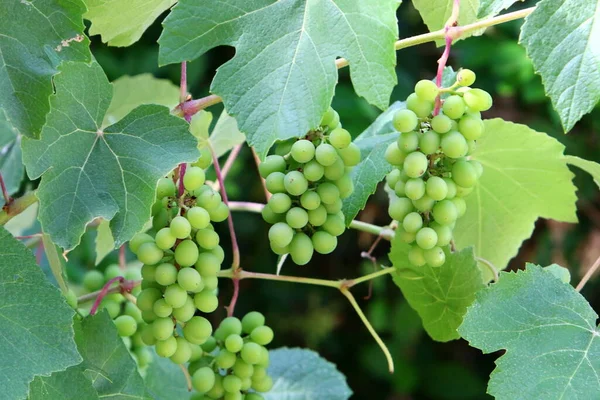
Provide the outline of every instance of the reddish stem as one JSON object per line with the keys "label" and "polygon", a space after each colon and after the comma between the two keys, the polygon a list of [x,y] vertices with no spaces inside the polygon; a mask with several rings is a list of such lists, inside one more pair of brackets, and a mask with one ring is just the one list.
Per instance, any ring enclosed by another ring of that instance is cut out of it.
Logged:
{"label": "reddish stem", "polygon": [[41,265],[42,258],[44,254],[45,250],[43,242],[41,240],[36,249],[35,255],[37,265]]}
{"label": "reddish stem", "polygon": [[225,179],[229,172],[233,164],[240,152],[243,144],[239,144],[234,147],[231,151],[223,167],[222,171],[223,179]]}
{"label": "reddish stem", "polygon": [[[443,72],[449,57],[451,48],[454,38],[450,29],[457,26],[459,14],[460,0],[454,0],[452,13],[444,28],[445,34],[445,48],[438,62],[438,68],[436,78],[436,84],[440,89],[442,86],[442,82]],[[434,116],[438,115],[442,105],[441,96],[437,95],[435,103],[435,107],[433,113]]]}
{"label": "reddish stem", "polygon": [[178,197],[184,196],[183,195],[185,190],[184,183],[184,178],[187,167],[187,163],[181,163],[179,167],[179,178],[178,193]]}
{"label": "reddish stem", "polygon": [[181,63],[181,72],[180,91],[180,103],[184,103],[187,99],[187,64],[185,61]]}
{"label": "reddish stem", "polygon": [[232,296],[231,301],[228,307],[227,308],[226,306],[228,318],[229,317],[233,316],[236,303],[239,296],[239,278],[235,277],[233,279],[232,277],[233,287],[233,292]]}
{"label": "reddish stem", "polygon": [[3,177],[1,173],[0,174],[0,184],[2,192],[2,194],[4,198],[4,203],[5,203],[4,207],[8,206],[13,200],[9,195],[7,191]]}
{"label": "reddish stem", "polygon": [[30,239],[43,236],[42,235],[42,233],[36,233],[36,234],[20,236],[15,236],[15,239],[22,240]]}
{"label": "reddish stem", "polygon": [[[266,182],[264,178],[259,174],[259,177],[261,181],[267,202],[270,199],[271,195],[266,186]],[[251,147],[252,152],[255,163],[258,170],[258,168],[261,162],[259,157],[255,150]]]}
{"label": "reddish stem", "polygon": [[119,250],[119,264],[120,270],[124,271],[126,268],[126,249],[125,245],[122,245]]}
{"label": "reddish stem", "polygon": [[103,287],[97,297],[90,311],[90,315],[95,315],[101,302],[103,299],[107,294],[112,284],[117,281],[120,283],[124,281],[124,277],[120,276],[118,276],[108,281]]}

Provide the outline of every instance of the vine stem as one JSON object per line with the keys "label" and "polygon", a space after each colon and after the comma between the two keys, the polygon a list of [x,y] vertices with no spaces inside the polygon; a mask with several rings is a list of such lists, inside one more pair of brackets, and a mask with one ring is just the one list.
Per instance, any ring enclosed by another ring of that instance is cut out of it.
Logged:
{"label": "vine stem", "polygon": [[9,203],[4,205],[0,214],[0,225],[5,225],[8,221],[22,212],[30,206],[38,201],[35,191],[25,193],[22,197],[14,199]]}
{"label": "vine stem", "polygon": [[[438,88],[442,88],[442,82],[443,72],[449,58],[451,48],[454,38],[450,29],[453,27],[457,26],[460,9],[460,0],[454,0],[453,5],[452,13],[445,25],[444,29],[445,41],[445,48],[438,62],[438,66],[436,78],[436,84]],[[433,113],[434,116],[438,115],[442,104],[441,99],[441,93],[436,96],[435,107]]]}
{"label": "vine stem", "polygon": [[[141,285],[141,281],[131,281],[125,280],[118,286],[110,287],[103,296],[114,293],[120,293],[124,290],[128,292],[129,291],[138,286]],[[103,291],[104,287],[103,289],[80,296],[77,300],[78,304],[81,304],[98,298],[98,297]]]}
{"label": "vine stem", "polygon": [[119,250],[119,266],[121,271],[124,271],[126,268],[126,245],[122,245]]}
{"label": "vine stem", "polygon": [[1,172],[0,175],[0,184],[4,201],[5,206],[9,206],[13,199],[11,197],[8,193],[6,187],[2,174]]}
{"label": "vine stem", "polygon": [[186,380],[187,388],[188,392],[191,392],[193,389],[191,377],[188,368],[183,364],[179,364],[179,366],[183,373]]}
{"label": "vine stem", "polygon": [[233,316],[236,303],[239,296],[239,283],[240,279],[232,276],[233,290],[233,292],[231,300],[229,306],[226,307],[228,317],[229,317]]}
{"label": "vine stem", "polygon": [[576,287],[576,289],[578,292],[582,290],[585,285],[590,279],[593,275],[600,267],[600,257],[598,257],[593,264],[588,270]]}
{"label": "vine stem", "polygon": [[116,282],[122,283],[125,279],[121,276],[118,276],[108,281],[100,291],[97,296],[90,311],[90,315],[95,315],[102,300],[107,294],[109,290],[111,285]]}
{"label": "vine stem", "polygon": [[[243,144],[239,144],[234,147],[231,151],[222,169],[222,174],[223,180],[225,180],[233,164],[237,158],[241,150]],[[215,190],[220,190],[220,185],[218,181],[217,183],[213,186]]]}
{"label": "vine stem", "polygon": [[[266,181],[259,173],[259,177],[265,194],[265,197],[267,201],[270,199],[271,195],[266,186]],[[261,162],[260,158],[253,147],[251,147],[253,157],[258,171],[258,168]]]}
{"label": "vine stem", "polygon": [[497,282],[499,279],[499,273],[497,268],[489,261],[481,257],[475,257],[476,261],[477,261],[485,265],[492,273],[494,277],[494,282]]}
{"label": "vine stem", "polygon": [[181,70],[180,91],[180,103],[186,102],[188,93],[187,92],[187,64],[185,61],[181,63]]}
{"label": "vine stem", "polygon": [[[445,27],[436,31],[407,38],[396,41],[394,46],[395,50],[399,50],[410,47],[442,39],[448,34],[456,39],[465,34],[500,24],[524,18],[532,13],[536,6],[516,11],[491,18],[486,19],[462,26],[450,27],[447,31]],[[222,102],[222,98],[213,94],[202,98],[183,102],[176,107],[174,112],[190,116],[208,107]],[[344,58],[340,58],[335,61],[335,66],[339,69],[349,65],[349,61]]]}

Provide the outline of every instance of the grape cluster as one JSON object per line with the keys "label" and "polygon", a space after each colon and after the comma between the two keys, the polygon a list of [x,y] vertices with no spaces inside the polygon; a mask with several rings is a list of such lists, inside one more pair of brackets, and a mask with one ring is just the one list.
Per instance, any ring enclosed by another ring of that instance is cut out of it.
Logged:
{"label": "grape cluster", "polygon": [[[412,265],[439,267],[445,262],[444,247],[451,243],[455,221],[466,213],[466,204],[464,199],[473,189],[483,171],[482,164],[467,157],[475,150],[477,140],[485,132],[480,112],[488,110],[492,105],[492,97],[483,90],[469,88],[475,82],[475,74],[470,70],[465,69],[458,72],[456,84],[442,92],[432,81],[424,80],[417,82],[414,93],[406,99],[407,109],[400,110],[393,116],[393,126],[401,133],[396,143],[390,144],[385,153],[386,160],[395,167],[386,179],[389,190],[393,194],[388,211],[390,216],[399,222],[397,234],[407,243],[412,244],[408,257]],[[443,101],[440,113],[432,115],[437,97],[442,93],[450,93]]]}
{"label": "grape cluster", "polygon": [[[201,316],[196,316],[196,312],[211,313],[218,307],[217,289],[218,285],[217,275],[224,258],[224,251],[219,245],[219,237],[211,222],[219,222],[227,219],[229,211],[218,192],[206,185],[204,170],[198,167],[189,167],[183,178],[184,194],[176,197],[176,188],[172,179],[164,178],[159,181],[157,191],[157,201],[153,209],[153,234],[143,233],[136,235],[130,242],[130,248],[142,263],[142,290],[137,299],[142,318],[149,325],[142,332],[142,340],[148,345],[154,345],[158,355],[169,358],[179,364],[187,363],[193,355],[199,351],[199,347],[210,334],[212,329],[208,320]],[[183,335],[178,335],[176,324],[183,326]]]}
{"label": "grape cluster", "polygon": [[259,167],[260,174],[266,181],[266,188],[272,195],[262,213],[264,220],[273,225],[269,231],[270,246],[275,253],[281,255],[289,253],[293,261],[300,266],[310,262],[314,251],[324,255],[330,253],[337,247],[337,237],[345,231],[345,218],[342,212],[342,200],[353,192],[353,183],[349,175],[349,169],[360,162],[360,149],[353,143],[349,132],[341,127],[338,114],[331,107],[323,117],[319,128],[308,133],[305,137],[294,142],[286,155],[269,155]]}
{"label": "grape cluster", "polygon": [[201,345],[201,350],[195,354],[189,366],[189,371],[192,378],[192,384],[197,393],[193,399],[231,399],[262,400],[263,396],[256,392],[268,392],[273,384],[272,380],[267,374],[267,368],[269,364],[269,353],[265,347],[273,340],[273,331],[266,325],[264,316],[258,312],[250,312],[243,317],[241,321],[234,317],[225,318],[221,323],[212,336],[207,327],[204,333],[204,341]]}
{"label": "grape cluster", "polygon": [[[121,293],[113,293],[105,296],[100,303],[99,309],[105,309],[113,320],[119,334],[138,365],[142,369],[148,365],[152,359],[152,355],[142,339],[141,332],[146,325],[142,317],[141,310],[137,307],[135,303],[128,301]],[[83,287],[86,292],[94,292],[101,289],[107,282],[116,277],[121,276],[126,280],[137,281],[141,280],[140,268],[132,266],[128,266],[124,271],[120,269],[118,265],[110,265],[102,272],[98,270],[91,270],[86,273],[83,278]],[[79,312],[82,315],[89,313],[89,309],[80,309]],[[133,295],[139,293],[139,286],[132,290]]]}

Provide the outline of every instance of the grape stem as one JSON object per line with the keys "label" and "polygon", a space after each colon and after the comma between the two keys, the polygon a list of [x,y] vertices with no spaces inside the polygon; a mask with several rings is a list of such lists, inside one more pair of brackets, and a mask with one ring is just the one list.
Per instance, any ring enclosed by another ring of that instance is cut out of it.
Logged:
{"label": "grape stem", "polygon": [[124,271],[126,268],[126,246],[124,245],[122,245],[119,250],[119,266],[121,271]]}
{"label": "grape stem", "polygon": [[5,206],[10,205],[10,204],[13,200],[11,196],[8,194],[5,183],[1,172],[0,175],[0,185],[2,192],[2,193],[4,200],[4,204]]}
{"label": "grape stem", "polygon": [[[259,178],[260,178],[263,189],[265,193],[266,202],[270,199],[271,195],[266,186],[266,181],[259,173]],[[251,148],[253,156],[257,168],[257,170],[261,162],[260,158],[252,146]]]}
{"label": "grape stem", "polygon": [[193,390],[191,377],[188,368],[183,364],[179,364],[180,369],[181,369],[186,380],[187,388],[188,392],[190,392]]}
{"label": "grape stem", "polygon": [[494,282],[497,282],[499,278],[499,273],[497,268],[489,261],[481,257],[475,257],[476,261],[477,261],[486,266],[494,276]]}
{"label": "grape stem", "polygon": [[101,302],[103,299],[107,294],[112,284],[116,282],[122,283],[125,279],[121,276],[118,276],[108,281],[100,291],[97,296],[90,311],[90,315],[95,315]]}
{"label": "grape stem", "polygon": [[[444,28],[445,36],[445,48],[438,62],[438,68],[436,78],[436,84],[438,88],[442,89],[442,80],[443,72],[448,60],[450,53],[452,44],[454,39],[453,32],[451,32],[451,28],[457,26],[460,9],[460,0],[454,0],[453,5],[452,13],[446,23]],[[435,107],[433,113],[434,116],[438,115],[441,107],[441,94],[437,94],[435,102]]]}
{"label": "grape stem", "polygon": [[[398,50],[438,40],[445,39],[448,34],[456,40],[463,35],[469,33],[493,26],[527,17],[534,11],[536,6],[486,19],[462,26],[453,26],[448,29],[445,27],[436,31],[399,40],[395,42],[395,49]],[[177,105],[173,112],[174,114],[182,116],[191,116],[200,111],[211,106],[223,102],[222,98],[213,94],[202,98],[194,100],[188,100]],[[337,69],[349,66],[349,61],[343,58],[338,58],[335,62]]]}
{"label": "grape stem", "polygon": [[2,208],[2,210],[0,213],[0,225],[6,224],[9,220],[18,215],[30,206],[38,201],[35,190],[24,194],[22,197],[14,199],[10,202],[5,204]]}
{"label": "grape stem", "polygon": [[578,292],[582,290],[585,285],[593,275],[600,267],[600,257],[598,257],[593,264],[587,271],[583,278],[581,280],[576,287],[576,289]]}
{"label": "grape stem", "polygon": [[187,89],[187,64],[185,61],[181,63],[181,68],[180,89],[180,103],[182,103],[186,101],[188,96]]}
{"label": "grape stem", "polygon": [[[240,152],[243,144],[239,144],[234,147],[231,151],[222,169],[222,174],[223,180],[225,180],[232,166]],[[220,191],[220,186],[219,182],[216,182],[213,186],[214,190]]]}
{"label": "grape stem", "polygon": [[[233,292],[231,300],[229,306],[226,307],[228,317],[234,316],[233,315],[234,311],[237,300],[239,296],[239,283],[240,279],[235,277],[234,273],[232,277],[233,287]],[[240,272],[240,269],[235,270]]]}
{"label": "grape stem", "polygon": [[[134,288],[141,285],[141,281],[127,280],[122,280],[120,285],[111,287],[105,292],[104,296],[109,294],[116,293],[130,292]],[[104,287],[103,289],[93,292],[85,294],[81,296],[77,299],[77,303],[80,304],[85,303],[92,300],[97,299],[100,294],[103,293]]]}

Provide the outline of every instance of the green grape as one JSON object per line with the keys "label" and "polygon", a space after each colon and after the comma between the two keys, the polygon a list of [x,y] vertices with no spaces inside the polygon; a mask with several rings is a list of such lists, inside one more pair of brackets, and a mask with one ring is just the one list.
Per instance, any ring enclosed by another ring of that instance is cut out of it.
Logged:
{"label": "green grape", "polygon": [[398,169],[394,169],[389,173],[387,174],[386,179],[386,180],[388,184],[391,188],[394,188],[397,182],[400,181],[400,170]]}
{"label": "green grape", "polygon": [[149,324],[155,321],[158,317],[152,310],[148,310],[146,311],[142,311],[142,318],[145,323]]}
{"label": "green grape", "polygon": [[468,148],[466,156],[467,155],[471,155],[476,149],[476,142],[473,140],[467,140],[467,148]]}
{"label": "green grape", "polygon": [[132,252],[132,253],[137,254],[139,250],[139,248],[142,244],[150,242],[154,242],[154,238],[151,236],[145,233],[138,233],[131,239],[129,243],[129,247]]}
{"label": "green grape", "polygon": [[451,131],[443,136],[441,140],[441,149],[448,157],[453,158],[459,158],[465,156],[467,152],[468,148],[466,141],[463,135],[456,131]]}
{"label": "green grape", "polygon": [[279,214],[274,212],[268,203],[263,208],[261,212],[261,214],[263,218],[267,223],[271,224],[275,224],[275,223],[284,221],[284,214]]}
{"label": "green grape", "polygon": [[421,229],[423,225],[423,221],[422,216],[416,212],[412,212],[408,214],[405,217],[402,222],[402,226],[404,230],[410,233],[416,233],[420,229]]}
{"label": "green grape", "polygon": [[137,324],[136,320],[132,317],[128,315],[120,315],[113,321],[116,326],[119,336],[126,337],[132,336],[136,332],[137,328]]}
{"label": "green grape", "polygon": [[161,209],[159,213],[153,216],[152,221],[152,226],[154,230],[158,230],[162,228],[167,226],[169,223],[169,216],[167,210],[163,209]]}
{"label": "green grape", "polygon": [[334,183],[326,182],[319,185],[316,190],[323,204],[333,204],[340,198],[340,193],[338,188]]}
{"label": "green grape", "polygon": [[323,230],[324,230],[334,236],[338,236],[342,234],[345,230],[345,224],[344,219],[337,215],[328,215],[325,222],[322,226]]}
{"label": "green grape", "polygon": [[102,309],[106,309],[109,314],[110,317],[114,319],[115,318],[120,314],[120,308],[121,310],[120,304],[114,301],[108,300],[110,299],[104,299],[101,304]]}
{"label": "green grape", "polygon": [[492,105],[492,99],[489,93],[483,90],[479,89],[471,89],[464,93],[464,101],[468,107],[474,111],[486,111],[490,109]]}
{"label": "green grape", "polygon": [[177,346],[176,350],[170,358],[171,361],[176,364],[183,364],[188,362],[191,356],[192,352],[190,345],[183,337],[176,338]]}
{"label": "green grape", "polygon": [[203,229],[207,227],[210,223],[210,215],[204,208],[200,207],[191,207],[186,213],[186,217],[190,224],[194,229]]}
{"label": "green grape", "polygon": [[476,172],[477,178],[479,178],[482,176],[483,172],[483,167],[481,163],[475,160],[469,160],[468,162],[473,166]]}
{"label": "green grape", "polygon": [[354,185],[351,176],[346,172],[342,177],[333,183],[337,186],[340,193],[340,198],[343,199],[347,198],[353,193],[354,189]]}
{"label": "green grape", "polygon": [[413,200],[412,203],[417,210],[421,212],[427,212],[431,211],[436,201],[432,199],[432,198],[425,194],[425,195],[420,198],[417,200]]}
{"label": "green grape", "polygon": [[231,393],[239,392],[241,389],[242,382],[240,378],[234,375],[228,375],[223,378],[223,387],[226,392]]}
{"label": "green grape", "polygon": [[275,172],[267,176],[265,182],[267,189],[270,193],[281,193],[285,192],[285,188],[284,183],[285,174],[281,172]]}
{"label": "green grape", "polygon": [[184,187],[186,191],[191,192],[199,188],[204,184],[205,180],[205,174],[204,170],[196,166],[192,166],[187,168],[184,175],[183,180]]}
{"label": "green grape", "polygon": [[138,363],[139,367],[143,368],[147,366],[152,362],[153,358],[152,352],[150,352],[147,348],[143,347],[137,347],[134,351],[135,358],[137,358]]}
{"label": "green grape", "polygon": [[411,247],[408,253],[408,259],[410,263],[418,267],[420,267],[426,264],[426,261],[424,257],[424,253],[423,249],[417,246],[411,246]]}
{"label": "green grape", "polygon": [[405,197],[406,193],[406,182],[401,181],[399,180],[396,184],[393,189],[395,193],[398,197]]}
{"label": "green grape", "polygon": [[430,102],[434,102],[439,93],[439,89],[434,82],[427,80],[420,80],[415,86],[415,94],[421,99]]}
{"label": "green grape", "polygon": [[190,236],[192,226],[186,217],[181,216],[177,216],[170,222],[170,228],[172,235],[179,239],[184,239]]}
{"label": "green grape", "polygon": [[287,212],[291,206],[292,202],[290,197],[284,193],[276,193],[271,196],[268,202],[270,209],[275,213],[279,214]]}
{"label": "green grape", "polygon": [[236,334],[232,334],[227,337],[225,341],[225,348],[230,352],[234,353],[238,353],[242,348],[244,344],[244,341],[240,335]]}
{"label": "green grape", "polygon": [[431,119],[431,126],[434,131],[440,134],[443,134],[449,132],[452,127],[452,120],[448,117],[445,115],[441,113]]}
{"label": "green grape", "polygon": [[178,273],[178,277],[177,279],[178,283],[184,290],[192,292],[196,292],[202,290],[203,286],[201,276],[197,270],[193,268],[182,268]]}
{"label": "green grape", "polygon": [[206,186],[203,186],[207,188],[198,195],[196,199],[196,205],[201,207],[210,213],[210,210],[216,209],[220,205],[222,201],[221,195],[216,191]]}
{"label": "green grape", "polygon": [[83,278],[83,287],[90,292],[96,291],[101,289],[104,285],[105,281],[103,273],[97,270],[91,270],[86,272]]}
{"label": "green grape", "polygon": [[[405,159],[407,153],[413,152],[418,149],[419,143],[419,135],[415,132],[406,132],[400,134],[397,141],[396,146],[399,150]],[[397,164],[399,165],[402,163],[400,162]],[[392,146],[393,144],[389,145]]]}
{"label": "green grape", "polygon": [[200,151],[200,156],[199,158],[193,165],[201,168],[204,169],[208,168],[212,163],[212,155],[209,148],[207,147],[203,147]]}
{"label": "green grape", "polygon": [[457,95],[452,95],[445,99],[442,107],[444,114],[448,117],[452,119],[458,119],[463,116],[466,110],[465,103],[463,100],[463,98]]}
{"label": "green grape", "polygon": [[470,194],[473,190],[474,187],[467,188],[457,185],[456,186],[456,197],[465,197]]}
{"label": "green grape", "polygon": [[145,345],[150,346],[154,345],[156,342],[156,338],[154,337],[152,325],[146,324],[145,324],[141,326],[141,328],[140,335],[142,340]]}
{"label": "green grape", "polygon": [[169,196],[175,196],[176,190],[175,184],[172,179],[162,177],[164,178],[159,179],[157,183],[156,196],[159,199]]}
{"label": "green grape", "polygon": [[338,149],[338,154],[342,159],[345,165],[349,167],[354,166],[360,163],[361,159],[361,152],[359,147],[354,143],[350,143],[350,145],[344,149]]}
{"label": "green grape", "polygon": [[316,231],[311,238],[313,245],[315,251],[321,254],[328,254],[332,252],[336,248],[337,244],[337,237],[334,236],[324,231]]}
{"label": "green grape", "polygon": [[438,240],[437,233],[433,229],[428,227],[424,227],[419,230],[416,235],[416,242],[418,246],[425,250],[432,248],[436,245]]}
{"label": "green grape", "polygon": [[196,307],[194,301],[192,297],[188,296],[184,305],[181,307],[173,309],[172,315],[175,317],[178,322],[186,322],[193,318],[196,311]]}
{"label": "green grape", "polygon": [[320,204],[320,206],[313,210],[310,210],[306,213],[308,213],[309,223],[313,226],[321,226],[326,222],[327,216],[328,215],[326,210],[324,206]]}
{"label": "green grape", "polygon": [[177,341],[175,337],[171,336],[163,340],[159,340],[155,342],[155,350],[158,355],[165,358],[170,357],[176,352],[177,348]]}
{"label": "green grape", "polygon": [[218,286],[218,277],[216,276],[210,276],[212,277],[207,277],[203,278],[204,286],[206,291],[211,291],[215,290]]}
{"label": "green grape", "polygon": [[434,131],[427,131],[421,135],[419,142],[419,147],[421,152],[428,155],[436,153],[439,149],[441,140],[439,135]]}
{"label": "green grape", "polygon": [[269,229],[268,236],[270,241],[276,244],[281,247],[284,247],[290,244],[294,236],[294,232],[292,228],[286,223],[281,222],[275,224]]}
{"label": "green grape", "polygon": [[456,197],[450,200],[455,206],[457,210],[457,218],[463,217],[466,212],[466,203],[464,199],[459,197]]}
{"label": "green grape", "polygon": [[194,295],[194,303],[197,308],[202,312],[207,313],[212,313],[217,309],[218,305],[218,297],[212,293],[207,291],[203,291]]}
{"label": "green grape", "polygon": [[297,171],[291,171],[286,174],[284,181],[285,188],[288,193],[294,196],[299,196],[307,190],[308,186],[308,181],[301,172]]}
{"label": "green grape", "polygon": [[171,284],[173,285],[168,286],[165,291],[163,296],[166,302],[174,308],[178,308],[183,306],[187,299],[188,295],[186,290],[176,284]]}
{"label": "green grape", "polygon": [[335,110],[331,107],[329,107],[322,117],[320,124],[320,126],[327,126],[332,123],[335,119],[335,114],[336,114]]}
{"label": "green grape", "polygon": [[287,246],[282,247],[273,242],[270,242],[270,246],[273,252],[278,255],[284,255],[289,253],[289,245]]}
{"label": "green grape", "polygon": [[232,368],[237,359],[236,354],[230,352],[224,349],[221,349],[215,359],[215,363],[219,368],[226,369]]}
{"label": "green grape", "polygon": [[104,272],[104,279],[105,283],[117,277],[121,276],[125,275],[124,274],[120,267],[116,264],[112,264],[107,267]]}
{"label": "green grape", "polygon": [[457,77],[457,82],[462,86],[471,86],[475,81],[476,77],[475,73],[471,70],[467,69],[462,69],[458,72]]}
{"label": "green grape", "polygon": [[242,323],[238,318],[234,317],[226,317],[220,324],[219,329],[223,335],[223,339],[232,334],[236,334],[241,335],[242,333]]}
{"label": "green grape", "polygon": [[[321,204],[321,200],[319,195],[314,191],[308,191],[304,193],[303,193],[301,197],[300,198],[300,202],[301,206],[307,210],[313,210],[317,208]],[[307,217],[308,219],[308,214]]]}
{"label": "green grape", "polygon": [[269,368],[268,367],[270,363],[269,351],[264,347],[261,346],[260,348],[261,354],[260,360],[257,364],[257,365],[265,368]]}
{"label": "green grape", "polygon": [[442,225],[436,222],[430,223],[430,227],[436,232],[437,236],[437,246],[446,246],[451,242],[452,238],[452,228],[448,225]]}
{"label": "green grape", "polygon": [[420,98],[414,93],[408,96],[406,103],[407,108],[412,111],[420,118],[425,118],[429,116],[433,110],[433,102],[428,101]]}
{"label": "green grape", "polygon": [[470,116],[465,116],[460,119],[458,124],[458,128],[461,134],[468,140],[475,140],[479,139],[482,135],[484,130],[484,125],[481,119]]}
{"label": "green grape", "polygon": [[184,325],[183,332],[184,336],[188,342],[199,345],[203,344],[212,333],[212,326],[209,321],[205,318],[200,316],[194,316]]}
{"label": "green grape", "polygon": [[325,171],[324,167],[315,160],[311,160],[303,166],[303,174],[308,181],[315,182],[320,180],[323,176]]}
{"label": "green grape", "polygon": [[122,294],[118,293],[113,293],[105,296],[104,299],[120,304],[124,302],[125,300],[124,296]]}
{"label": "green grape", "polygon": [[193,373],[192,380],[192,385],[194,389],[201,394],[205,394],[211,390],[215,384],[215,373],[211,368],[206,366],[200,368]]}
{"label": "green grape", "polygon": [[127,302],[125,305],[124,313],[134,318],[138,324],[141,324],[143,321],[141,314],[141,312],[137,305],[131,302]]}
{"label": "green grape", "polygon": [[[249,342],[244,344],[241,353],[241,358],[247,363],[252,365],[256,364],[260,361],[261,357],[261,345],[255,342]],[[256,329],[266,328],[269,327],[261,327]]]}
{"label": "green grape", "polygon": [[217,246],[217,247],[211,250],[210,253],[212,253],[218,260],[219,264],[221,264],[224,260],[225,256],[223,248],[221,246]]}
{"label": "green grape", "polygon": [[172,264],[168,263],[164,263],[156,266],[155,277],[155,281],[164,286],[170,285],[176,282],[177,276],[177,268]]}
{"label": "green grape", "polygon": [[194,241],[190,240],[185,240],[180,242],[176,248],[174,253],[175,261],[182,267],[188,267],[193,265],[196,263],[199,253],[198,247]]}
{"label": "green grape", "polygon": [[156,264],[163,258],[164,254],[162,250],[156,246],[155,242],[146,242],[141,245],[138,250],[138,254],[137,255],[139,260],[144,264],[152,265]]}
{"label": "green grape", "polygon": [[401,224],[397,229],[396,234],[397,235],[399,236],[402,241],[409,244],[414,242],[416,237],[416,233],[412,232],[406,232],[403,228]]}
{"label": "green grape", "polygon": [[245,400],[264,400],[264,397],[261,395],[257,393],[248,393],[244,399]]}
{"label": "green grape", "polygon": [[197,231],[195,238],[198,245],[207,250],[211,250],[218,246],[220,242],[219,236],[214,230],[210,229],[201,229]]}
{"label": "green grape", "polygon": [[315,157],[318,162],[325,167],[331,165],[335,162],[338,157],[338,154],[336,150],[332,145],[326,143],[322,143],[316,147]]}
{"label": "green grape", "polygon": [[260,380],[267,376],[267,370],[266,368],[259,365],[254,365],[254,372],[252,376],[253,379]]}
{"label": "green grape", "polygon": [[264,161],[260,163],[259,168],[259,172],[262,178],[267,178],[267,176],[274,172],[285,172],[286,167],[286,163],[285,159],[281,156],[275,155],[271,155],[266,157]]}
{"label": "green grape", "polygon": [[387,162],[393,165],[402,165],[406,157],[406,153],[400,150],[397,143],[393,142],[388,145],[385,152],[384,157]]}
{"label": "green grape", "polygon": [[242,332],[249,334],[255,329],[261,326],[264,326],[265,322],[265,317],[261,312],[253,311],[248,313],[243,317],[241,321],[242,325]]}
{"label": "green grape", "polygon": [[136,267],[132,266],[127,266],[126,270],[125,270],[123,275],[125,279],[130,280],[140,280],[141,278],[141,268]]}
{"label": "green grape", "polygon": [[343,203],[341,199],[342,198],[338,198],[335,203],[331,204],[324,204],[324,206],[328,214],[335,214],[341,211],[343,207]]}
{"label": "green grape", "polygon": [[200,345],[202,350],[205,352],[210,353],[217,347],[217,342],[215,338],[211,336],[211,337],[208,338],[206,342],[201,345]]}
{"label": "green grape", "polygon": [[286,221],[288,225],[292,228],[297,229],[302,229],[308,222],[308,214],[303,208],[299,207],[292,207],[286,214]]}
{"label": "green grape", "polygon": [[295,234],[289,245],[289,253],[292,259],[296,264],[300,265],[304,265],[308,263],[312,257],[314,249],[311,239],[305,234],[300,232]]}
{"label": "green grape", "polygon": [[418,178],[426,172],[428,163],[427,157],[422,153],[417,151],[409,154],[406,158],[403,165],[403,168],[407,176],[411,178]]}
{"label": "green grape", "polygon": [[418,119],[416,115],[413,111],[405,109],[406,110],[400,110],[395,113],[393,117],[393,125],[396,130],[401,133],[410,132],[416,129],[418,124]]}
{"label": "green grape", "polygon": [[266,377],[259,381],[253,381],[252,384],[252,388],[257,391],[260,392],[267,392],[271,390],[273,386],[273,382],[271,377],[270,376],[266,376]]}
{"label": "green grape", "polygon": [[477,172],[472,164],[467,161],[462,161],[462,160],[455,163],[452,168],[452,178],[457,185],[466,188],[470,188],[474,186],[477,181]]}
{"label": "green grape", "polygon": [[409,198],[404,197],[401,197],[393,199],[389,202],[388,209],[388,213],[392,219],[399,221],[403,221],[406,216],[407,215],[412,212],[414,208],[412,203]]}
{"label": "green grape", "polygon": [[233,367],[233,373],[241,379],[248,378],[252,377],[254,372],[254,367],[241,359],[237,359]]}
{"label": "green grape", "polygon": [[166,250],[171,248],[175,245],[176,239],[172,234],[170,228],[161,228],[156,234],[155,238],[155,242],[158,248],[162,250]]}
{"label": "green grape", "polygon": [[425,193],[426,188],[423,179],[418,178],[414,178],[408,180],[405,184],[404,190],[408,198],[412,200],[417,200],[421,198]]}
{"label": "green grape", "polygon": [[352,140],[350,133],[346,130],[342,128],[337,128],[332,131],[329,135],[329,141],[331,145],[338,149],[342,149],[347,148],[350,144]]}
{"label": "green grape", "polygon": [[454,198],[456,195],[457,188],[455,183],[454,182],[451,178],[443,178],[444,182],[446,183],[447,189],[447,193],[445,198],[448,199]]}
{"label": "green grape", "polygon": [[169,318],[157,318],[152,324],[152,328],[154,337],[158,340],[165,340],[173,335],[174,326],[173,321]]}
{"label": "green grape", "polygon": [[432,248],[424,251],[424,258],[427,264],[432,267],[439,267],[444,264],[445,260],[445,253],[441,247],[436,246]]}
{"label": "green grape", "polygon": [[331,165],[324,168],[324,175],[327,180],[335,181],[343,177],[345,173],[345,166],[341,158],[337,158],[335,163]]}
{"label": "green grape", "polygon": [[211,220],[211,221],[216,222],[221,222],[227,219],[229,215],[229,209],[225,203],[221,203],[214,209],[208,210]]}
{"label": "green grape", "polygon": [[158,299],[154,304],[153,308],[153,312],[160,318],[165,318],[169,317],[172,313],[173,309],[173,307],[166,303],[167,302],[163,299]]}
{"label": "green grape", "polygon": [[315,147],[311,141],[303,139],[297,141],[293,144],[291,148],[290,153],[293,159],[300,163],[307,163],[315,157]]}
{"label": "green grape", "polygon": [[439,201],[445,199],[448,193],[448,186],[445,180],[439,177],[433,176],[428,179],[426,183],[426,194],[434,200]]}
{"label": "green grape", "polygon": [[432,213],[435,221],[443,225],[448,225],[456,221],[458,215],[456,207],[450,200],[443,200],[434,205]]}
{"label": "green grape", "polygon": [[269,344],[273,340],[274,336],[273,330],[269,327],[264,325],[254,328],[250,335],[251,340],[256,343],[264,346]]}
{"label": "green grape", "polygon": [[153,288],[149,288],[141,291],[137,298],[137,303],[138,308],[142,311],[151,311],[156,300],[162,297],[160,290]]}

